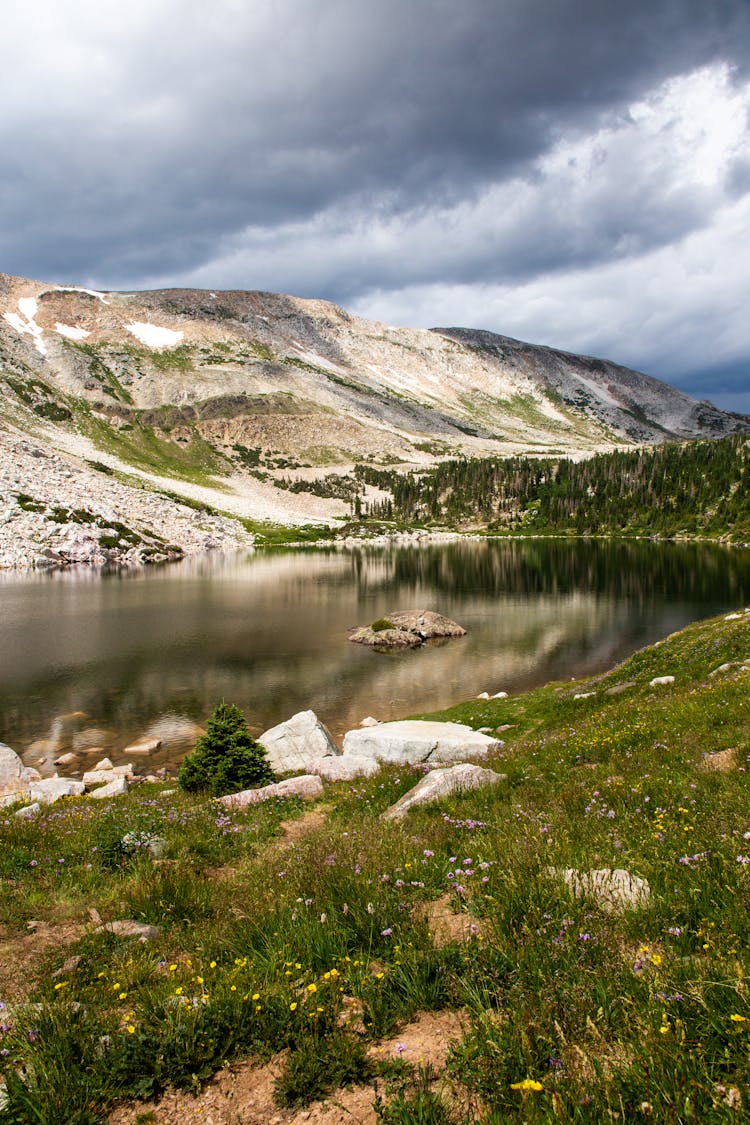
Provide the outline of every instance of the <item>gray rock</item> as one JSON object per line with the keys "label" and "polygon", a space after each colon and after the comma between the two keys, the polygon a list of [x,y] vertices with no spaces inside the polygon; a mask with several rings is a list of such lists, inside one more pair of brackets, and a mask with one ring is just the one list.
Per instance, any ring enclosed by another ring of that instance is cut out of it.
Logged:
{"label": "gray rock", "polygon": [[665,686],[673,684],[676,678],[672,675],[667,675],[665,676],[655,677],[649,682],[649,686],[653,687],[656,686]]}
{"label": "gray rock", "polygon": [[605,694],[608,696],[615,696],[633,688],[635,685],[635,681],[626,681],[606,689]]}
{"label": "gray rock", "polygon": [[460,763],[448,768],[432,770],[383,814],[384,819],[393,820],[402,819],[412,807],[427,804],[457,793],[496,784],[503,780],[507,780],[507,775],[467,763]]}
{"label": "gray rock", "polygon": [[113,764],[109,757],[105,757],[95,764],[94,769],[100,771],[113,770]]}
{"label": "gray rock", "polygon": [[237,793],[227,795],[217,799],[223,805],[234,808],[243,808],[273,799],[280,799],[292,796],[297,796],[306,800],[311,800],[323,795],[323,783],[318,775],[302,775],[259,788],[247,790]]}
{"label": "gray rock", "polygon": [[346,755],[328,756],[312,760],[308,766],[308,772],[319,776],[328,781],[345,781],[360,777],[371,777],[380,771],[380,765],[374,758],[361,755],[348,754]]}
{"label": "gray rock", "polygon": [[165,857],[168,847],[167,839],[156,835],[131,832],[122,837],[121,844],[125,852],[132,854],[140,851],[149,853],[153,859],[159,860]]}
{"label": "gray rock", "polygon": [[258,741],[266,750],[269,763],[276,773],[284,773],[299,770],[308,771],[309,762],[323,757],[338,756],[340,752],[327,729],[318,719],[313,711],[307,710],[296,714],[286,721],[268,730],[259,736]]}
{"label": "gray rock", "polygon": [[[17,793],[24,793],[28,791],[31,775],[29,769],[25,767],[19,755],[7,744],[0,743],[0,795],[9,795]],[[38,777],[37,771],[33,771],[34,776]]]}
{"label": "gray rock", "polygon": [[32,801],[47,805],[51,804],[62,798],[70,796],[80,796],[86,791],[83,783],[74,779],[53,777],[30,783],[30,794]]}
{"label": "gray rock", "polygon": [[133,768],[132,763],[127,763],[123,765],[106,769],[97,769],[84,772],[82,779],[84,786],[89,787],[101,784],[107,784],[118,778],[124,777],[129,778],[133,776]]}
{"label": "gray rock", "polygon": [[589,897],[597,901],[602,910],[608,913],[630,909],[645,908],[648,904],[651,893],[649,883],[644,879],[633,875],[624,869],[595,869],[584,873],[573,869],[560,869],[550,868],[549,874],[561,878],[576,898]]}
{"label": "gray rock", "polygon": [[371,716],[368,716],[360,721],[360,727],[365,728],[371,727],[379,725],[379,720],[378,720]]}
{"label": "gray rock", "polygon": [[373,728],[357,729],[347,732],[344,739],[344,756],[353,755],[370,757],[379,761],[405,764],[461,762],[469,758],[485,757],[489,752],[503,746],[502,742],[464,725],[455,723],[419,720],[404,720],[388,723],[382,723]]}
{"label": "gray rock", "polygon": [[119,937],[130,938],[138,937],[141,942],[158,938],[161,932],[160,927],[143,923],[133,920],[117,920],[101,925],[95,929],[94,933],[110,933]]}
{"label": "gray rock", "polygon": [[25,806],[17,810],[14,815],[17,817],[24,819],[33,819],[41,810],[41,805],[36,801],[35,803]]}
{"label": "gray rock", "polygon": [[120,796],[128,793],[129,789],[128,780],[126,776],[120,776],[101,787],[94,790],[88,795],[92,798],[99,799],[105,799]]}

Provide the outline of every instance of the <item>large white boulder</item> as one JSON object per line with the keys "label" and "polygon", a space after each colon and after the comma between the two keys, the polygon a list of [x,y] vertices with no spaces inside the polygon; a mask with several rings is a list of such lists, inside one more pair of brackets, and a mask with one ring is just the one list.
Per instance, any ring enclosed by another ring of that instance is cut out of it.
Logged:
{"label": "large white boulder", "polygon": [[40,776],[36,770],[25,766],[19,755],[7,744],[0,743],[0,796],[7,796],[12,798],[12,794],[24,795],[28,793],[30,782]]}
{"label": "large white boulder", "polygon": [[312,710],[298,712],[288,720],[268,730],[259,736],[257,741],[266,749],[269,763],[276,773],[284,773],[303,770],[308,771],[309,763],[313,760],[331,756],[338,756],[340,752],[327,729],[318,719]]}
{"label": "large white boulder", "polygon": [[30,787],[30,796],[32,801],[40,804],[49,805],[64,797],[71,796],[80,796],[86,791],[83,783],[71,778],[53,777],[31,782]]}
{"label": "large white boulder", "polygon": [[217,798],[218,802],[230,808],[243,808],[270,800],[296,796],[306,800],[315,799],[323,794],[323,785],[320,777],[313,775],[303,775],[267,785],[261,788],[247,790]]}
{"label": "large white boulder", "polygon": [[384,819],[395,820],[402,819],[412,807],[427,804],[458,793],[496,784],[507,779],[506,775],[468,763],[460,763],[450,767],[432,770],[383,814]]}
{"label": "large white boulder", "polygon": [[462,724],[447,722],[420,720],[403,720],[380,724],[376,727],[350,730],[344,737],[343,750],[344,756],[353,755],[372,757],[379,761],[403,764],[462,762],[469,758],[484,758],[490,751],[502,747],[502,742]]}

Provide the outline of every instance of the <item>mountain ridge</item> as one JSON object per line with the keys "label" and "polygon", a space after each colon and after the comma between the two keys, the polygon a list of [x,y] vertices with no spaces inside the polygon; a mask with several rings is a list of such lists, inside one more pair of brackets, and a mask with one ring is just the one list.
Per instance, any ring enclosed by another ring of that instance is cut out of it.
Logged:
{"label": "mountain ridge", "polygon": [[[0,452],[7,466],[0,486],[11,499],[20,491],[11,448],[20,439],[70,461],[80,471],[117,473],[123,487],[151,488],[167,502],[198,503],[239,518],[294,524],[336,521],[349,515],[351,497],[335,478],[360,463],[418,469],[456,456],[582,456],[627,445],[750,432],[750,417],[727,413],[648,376],[607,360],[577,355],[480,330],[460,328],[421,329],[396,327],[358,317],[329,302],[258,291],[174,289],[116,293],[0,275]],[[233,531],[212,526],[206,537],[221,542]],[[139,517],[136,493],[124,524]],[[55,493],[36,498],[54,509]]]}

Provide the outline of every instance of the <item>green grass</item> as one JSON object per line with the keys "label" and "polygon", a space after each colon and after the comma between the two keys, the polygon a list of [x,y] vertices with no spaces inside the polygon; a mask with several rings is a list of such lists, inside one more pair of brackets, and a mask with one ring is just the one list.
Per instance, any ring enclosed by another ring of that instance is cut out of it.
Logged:
{"label": "green grass", "polygon": [[152,427],[141,424],[137,419],[126,431],[118,429],[92,413],[88,408],[81,406],[77,412],[77,420],[80,430],[93,441],[98,448],[117,457],[128,464],[149,472],[219,489],[227,487],[215,478],[226,475],[229,463],[193,428],[189,442],[181,444],[159,435]]}
{"label": "green grass", "polygon": [[286,547],[302,545],[313,546],[320,542],[333,539],[337,531],[326,525],[293,525],[289,526],[266,521],[243,518],[239,520],[247,531],[255,535],[255,546],[260,547]]}
{"label": "green grass", "polygon": [[[372,779],[326,787],[326,820],[288,848],[278,847],[279,822],[303,811],[293,800],[233,813],[181,792],[159,797],[160,786],[142,785],[117,802],[65,801],[31,822],[0,818],[0,913],[5,941],[20,940],[30,919],[83,924],[83,937],[35,964],[28,1005],[10,1003],[1,1014],[0,1059],[10,1101],[0,1122],[101,1122],[118,1099],[156,1096],[169,1086],[194,1090],[228,1060],[288,1053],[276,1089],[280,1106],[297,1106],[349,1082],[368,1082],[380,1120],[400,1123],[463,1120],[502,1122],[604,1121],[717,1122],[742,1119],[734,1104],[750,1105],[750,851],[749,716],[750,615],[696,624],[635,655],[607,675],[500,700],[472,701],[435,716],[492,728],[508,725],[502,746],[486,764],[508,775],[503,783],[411,812],[402,824],[383,821],[379,815],[422,776],[422,770],[391,766]],[[468,1013],[468,1032],[451,1051],[443,1081],[459,1083],[461,1113],[432,1074],[394,1061],[374,1071],[364,1049],[421,1011],[461,1007]],[[607,912],[590,896],[573,898],[558,872],[616,867],[648,881],[651,894],[644,908]],[[123,941],[86,925],[91,906],[106,920],[129,917],[161,926],[155,942]],[[434,943],[428,906],[439,898],[465,919],[465,939]],[[165,862],[117,845],[126,832],[161,835],[168,842]],[[735,766],[727,774],[701,768],[704,753],[734,749]],[[347,1024],[345,1001],[358,1004],[362,1024]],[[73,954],[81,958],[60,976],[51,975]],[[675,683],[651,687],[652,678],[673,674]]]}

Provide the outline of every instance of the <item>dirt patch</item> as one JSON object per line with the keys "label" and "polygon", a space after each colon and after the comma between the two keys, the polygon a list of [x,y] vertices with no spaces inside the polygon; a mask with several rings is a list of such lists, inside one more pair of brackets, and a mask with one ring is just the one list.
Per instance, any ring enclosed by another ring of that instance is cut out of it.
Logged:
{"label": "dirt patch", "polygon": [[446,894],[427,904],[427,921],[435,946],[441,947],[454,942],[465,942],[480,936],[481,930],[479,922],[466,913],[456,913],[454,909],[455,901],[451,896]]}
{"label": "dirt patch", "polygon": [[281,822],[279,826],[282,835],[281,842],[282,846],[288,847],[292,846],[303,837],[310,833],[320,829],[325,825],[329,808],[325,806],[321,806],[308,811],[298,818]]}
{"label": "dirt patch", "polygon": [[729,748],[722,751],[704,754],[701,760],[699,767],[703,772],[730,772],[737,768],[738,752],[737,748]]}
{"label": "dirt patch", "polygon": [[35,986],[46,975],[53,950],[62,950],[81,938],[86,928],[82,923],[69,923],[51,925],[41,921],[29,923],[27,933],[7,938],[0,928],[0,998],[5,1002],[19,1003],[25,1001]]}
{"label": "dirt patch", "polygon": [[[376,1090],[373,1084],[338,1090],[327,1099],[299,1110],[280,1110],[273,1101],[274,1083],[283,1068],[284,1056],[283,1052],[263,1067],[240,1063],[220,1071],[197,1097],[179,1092],[168,1093],[159,1103],[134,1102],[121,1106],[109,1116],[109,1125],[184,1125],[188,1122],[200,1122],[204,1125],[301,1125],[305,1123],[323,1123],[331,1125],[375,1125],[377,1118],[373,1109]],[[467,1026],[464,1012],[422,1013],[395,1037],[373,1046],[369,1053],[373,1060],[400,1058],[416,1066],[430,1066],[438,1073],[443,1069],[451,1042],[460,1038]]]}

